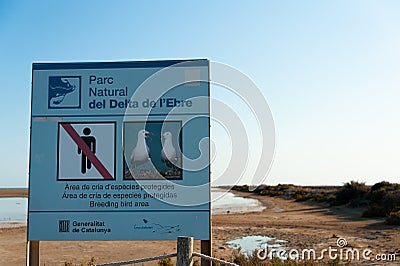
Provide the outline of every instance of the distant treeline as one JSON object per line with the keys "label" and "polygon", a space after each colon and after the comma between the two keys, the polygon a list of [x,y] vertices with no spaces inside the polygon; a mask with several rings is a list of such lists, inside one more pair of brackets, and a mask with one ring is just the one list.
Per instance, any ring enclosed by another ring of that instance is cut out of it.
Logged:
{"label": "distant treeline", "polygon": [[[384,181],[377,183],[372,186],[368,186],[363,182],[350,181],[342,186],[299,186],[288,184],[280,184],[276,186],[261,185],[251,192],[259,195],[265,195],[274,197],[277,196],[288,199],[293,199],[296,201],[306,201],[310,200],[322,203],[326,203],[332,206],[346,205],[352,207],[365,207],[365,210],[362,214],[363,217],[386,217],[386,223],[393,225],[400,225],[400,184],[392,183]],[[250,192],[246,184],[241,186],[234,186],[233,190],[246,192]]]}

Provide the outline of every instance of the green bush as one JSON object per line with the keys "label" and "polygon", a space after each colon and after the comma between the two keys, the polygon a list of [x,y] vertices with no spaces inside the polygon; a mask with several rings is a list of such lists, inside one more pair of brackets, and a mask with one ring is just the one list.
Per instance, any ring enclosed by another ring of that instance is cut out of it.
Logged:
{"label": "green bush", "polygon": [[68,261],[64,262],[64,266],[91,266],[96,265],[96,261],[94,257],[90,257],[92,258],[88,261],[83,262],[79,264],[75,264],[70,261]]}
{"label": "green bush", "polygon": [[383,201],[382,200],[383,205],[387,211],[387,213],[400,210],[400,189],[399,191],[395,191],[391,192],[384,196]]}
{"label": "green bush", "polygon": [[278,190],[281,191],[285,191],[293,187],[295,185],[289,184],[278,184],[277,187]]}
{"label": "green bush", "polygon": [[249,186],[247,185],[236,185],[232,187],[232,190],[243,192],[249,192]]}
{"label": "green bush", "polygon": [[362,217],[384,217],[386,214],[384,209],[379,205],[375,203],[374,203],[370,205],[367,210],[363,212]]}
{"label": "green bush", "polygon": [[371,201],[371,203],[367,210],[363,214],[364,217],[384,217],[388,215],[392,212],[396,212],[396,211],[400,210],[400,184],[394,184],[387,182],[381,182],[372,186],[369,194],[367,198]]}
{"label": "green bush", "polygon": [[280,196],[284,195],[284,192],[282,191],[278,191],[273,189],[271,190],[266,189],[268,190],[264,190],[259,193],[260,195],[264,195],[272,197]]}
{"label": "green bush", "polygon": [[311,192],[311,198],[315,201],[321,203],[331,203],[336,200],[336,197],[333,192],[318,192],[320,193],[316,193],[312,194]]}
{"label": "green bush", "polygon": [[400,193],[400,186],[399,184],[395,184],[384,181],[382,182],[377,183],[371,187],[370,193],[368,197],[372,202],[377,203],[381,203],[384,199],[386,195],[393,193]]}
{"label": "green bush", "polygon": [[158,263],[156,263],[160,266],[174,266],[174,263],[173,263],[171,258],[164,258],[166,259],[162,259],[158,260]]}
{"label": "green bush", "polygon": [[312,194],[303,190],[298,190],[294,193],[293,197],[297,203],[298,202],[306,201],[313,198]]}
{"label": "green bush", "polygon": [[395,211],[397,212],[390,212],[386,219],[386,223],[389,225],[400,225],[400,211]]}
{"label": "green bush", "polygon": [[[252,192],[259,195],[264,195],[274,197],[278,196],[287,199],[293,199],[298,202],[313,200],[320,203],[327,203],[331,206],[343,205],[346,204],[351,207],[356,207],[367,206],[367,208],[362,214],[363,217],[386,217],[392,212],[400,211],[400,184],[391,183],[386,181],[379,182],[370,187],[363,182],[352,181],[344,183],[342,187],[303,187],[290,184],[279,184],[276,186],[260,185]],[[233,190],[249,192],[249,187],[246,185],[234,186]]]}
{"label": "green bush", "polygon": [[269,186],[265,185],[259,185],[255,190],[254,188],[253,193],[260,194],[265,190],[268,189]]}
{"label": "green bush", "polygon": [[390,187],[394,184],[390,184],[392,183],[386,181],[382,181],[382,182],[377,183],[372,186],[371,188],[371,192],[377,191],[383,189],[381,188]]}
{"label": "green bush", "polygon": [[336,198],[334,202],[332,202],[332,205],[341,205],[349,203],[352,201],[358,200],[363,198],[369,191],[369,187],[363,182],[360,182],[352,181],[348,183],[345,183],[341,189],[335,194]]}

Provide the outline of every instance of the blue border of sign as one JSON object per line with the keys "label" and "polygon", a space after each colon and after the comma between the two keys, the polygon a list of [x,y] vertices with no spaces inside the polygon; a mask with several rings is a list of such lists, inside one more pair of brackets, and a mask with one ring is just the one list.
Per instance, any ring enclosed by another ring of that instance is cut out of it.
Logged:
{"label": "blue border of sign", "polygon": [[41,63],[32,63],[33,70],[54,70],[77,69],[86,69],[119,68],[149,68],[168,67],[177,64],[182,63],[186,64],[182,67],[199,66],[208,66],[209,61],[206,59],[197,59],[193,60],[181,60],[149,61],[130,61],[108,62],[82,62],[60,63],[49,63],[45,62]]}
{"label": "blue border of sign", "polygon": [[[66,62],[62,63],[54,62],[50,62],[32,63],[32,76],[34,76],[34,71],[47,70],[79,70],[132,68],[162,68],[172,66],[178,63],[177,67],[203,67],[208,67],[208,80],[210,77],[210,61],[207,59],[183,59],[181,60],[164,60],[144,61],[94,62]],[[208,201],[208,210],[179,210],[188,215],[192,214],[203,213],[208,217],[207,227],[208,231],[205,235],[203,233],[199,234],[199,240],[211,240],[211,201]],[[67,117],[70,119],[74,117],[84,117],[89,115],[67,114],[48,114],[42,115],[38,114],[32,115],[34,80],[32,79],[31,117],[30,141],[32,141],[32,125],[34,117],[60,117],[60,119]],[[28,228],[27,230],[28,240],[58,240],[51,237],[50,238],[32,237],[32,234],[37,234],[37,232],[30,232],[29,220],[29,215],[28,216]],[[44,210],[33,210],[30,208],[31,204],[31,200],[28,200],[28,206],[29,214],[44,213],[47,212]],[[211,199],[210,191],[211,165],[208,168],[208,179],[209,177],[208,187],[209,199]],[[55,215],[59,213],[65,213],[65,217],[68,217],[68,212],[62,211],[50,210],[50,212],[54,212]],[[32,147],[30,147],[29,154],[30,158],[29,167],[31,173],[31,169]],[[112,115],[107,114],[99,116],[104,117],[108,117],[113,116],[117,117],[120,115],[114,114]],[[210,97],[210,82],[208,82],[208,97]],[[172,210],[166,210],[166,212],[177,213],[178,211]],[[208,115],[210,112],[210,99],[208,102]],[[45,228],[49,224],[45,223],[41,227]],[[29,177],[29,185],[31,185],[31,174]],[[208,126],[208,136],[210,134],[210,127]],[[153,211],[151,210],[143,212],[146,213],[150,213]],[[158,116],[158,114],[149,114],[150,117],[154,115]],[[210,124],[210,117],[208,117],[208,125]],[[118,240],[116,239],[103,239],[106,240]],[[155,238],[153,239],[162,240],[159,238]],[[185,63],[180,66],[179,63]],[[33,219],[31,220],[34,222],[37,220]],[[91,214],[95,212],[87,212]],[[115,178],[118,179],[118,178],[115,174]],[[159,212],[164,214],[164,211]],[[165,239],[172,239],[170,238],[162,238]],[[97,239],[95,236],[93,240]],[[78,240],[74,238],[71,240]],[[210,154],[210,148],[208,152]]]}

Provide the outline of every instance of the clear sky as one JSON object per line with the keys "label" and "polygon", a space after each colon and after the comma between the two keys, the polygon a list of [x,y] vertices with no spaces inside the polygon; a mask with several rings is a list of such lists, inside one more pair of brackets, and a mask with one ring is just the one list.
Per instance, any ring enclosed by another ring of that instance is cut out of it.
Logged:
{"label": "clear sky", "polygon": [[66,1],[22,1],[0,0],[0,74],[1,80],[0,115],[2,124],[0,134],[0,186],[27,186],[29,139],[31,74],[32,62],[103,61],[162,59],[206,58],[231,65],[251,77],[264,93],[273,113],[276,129],[276,154],[267,182],[272,184],[287,183],[315,185],[321,184],[334,185],[353,180],[364,181],[370,184],[384,180],[400,183],[400,1],[343,0],[327,1],[94,1],[70,0]]}

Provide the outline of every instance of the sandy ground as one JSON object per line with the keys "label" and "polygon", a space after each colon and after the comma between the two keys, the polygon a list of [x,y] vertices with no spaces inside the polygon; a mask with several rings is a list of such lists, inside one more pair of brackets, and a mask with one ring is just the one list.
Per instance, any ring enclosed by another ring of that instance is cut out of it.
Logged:
{"label": "sandy ground", "polygon": [[[378,254],[396,254],[396,263],[377,263],[373,265],[400,265],[400,227],[388,226],[384,224],[384,219],[365,219],[360,216],[362,210],[342,207],[328,208],[318,204],[304,203],[299,203],[288,200],[235,192],[242,196],[257,198],[267,207],[264,211],[257,213],[233,214],[219,214],[212,217],[213,231],[213,256],[220,258],[231,258],[231,250],[226,246],[225,242],[242,236],[259,235],[274,237],[278,239],[288,240],[287,246],[296,249],[313,248],[320,250],[330,246],[335,247],[337,238],[342,237],[346,239],[349,247],[356,248],[360,250],[368,248],[373,252],[370,256]],[[77,265],[89,261],[91,257],[95,257],[97,263],[121,261],[176,252],[176,241],[62,241],[56,242],[43,240],[40,244],[41,265],[63,265],[66,261]],[[26,225],[16,224],[7,228],[0,228],[0,265],[24,265],[26,256]],[[198,252],[200,245],[199,241],[195,241],[195,248]],[[143,265],[156,265],[155,261]]]}
{"label": "sandy ground", "polygon": [[0,197],[28,197],[28,189],[0,189]]}
{"label": "sandy ground", "polygon": [[345,238],[348,244],[347,248],[357,249],[361,252],[368,247],[372,252],[370,257],[383,254],[396,254],[396,263],[381,263],[374,262],[374,265],[400,265],[400,227],[385,225],[383,217],[374,219],[361,217],[362,209],[342,207],[329,208],[320,204],[312,203],[300,203],[289,200],[264,196],[256,196],[246,193],[234,193],[237,194],[258,199],[267,207],[263,212],[259,213],[236,214],[220,215],[213,216],[213,236],[214,255],[221,258],[226,256],[224,243],[233,238],[250,235],[260,235],[272,237],[279,239],[288,240],[287,247],[298,250],[315,248],[317,252],[330,247],[338,248],[336,242],[338,238]]}

